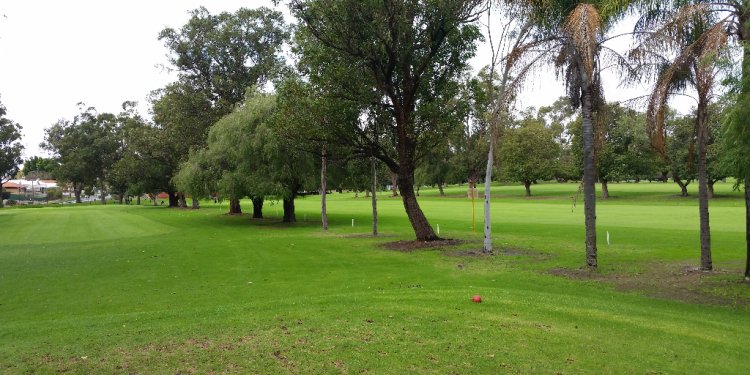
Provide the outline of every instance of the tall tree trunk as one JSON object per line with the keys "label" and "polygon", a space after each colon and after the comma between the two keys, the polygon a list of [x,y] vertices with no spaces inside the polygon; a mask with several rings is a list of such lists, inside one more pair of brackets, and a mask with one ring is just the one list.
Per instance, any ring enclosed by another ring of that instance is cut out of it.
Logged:
{"label": "tall tree trunk", "polygon": [[139,195],[141,194],[137,195],[136,200],[136,204],[140,206],[141,204],[141,195]]}
{"label": "tall tree trunk", "polygon": [[183,192],[179,192],[181,193],[178,193],[179,201],[179,207],[182,208],[187,208],[186,197],[184,193]]}
{"label": "tall tree trunk", "polygon": [[262,213],[264,201],[264,196],[253,196],[252,199],[253,209],[253,213],[252,218],[255,219],[262,219],[263,217],[263,213]]}
{"label": "tall tree trunk", "polygon": [[373,236],[378,236],[378,222],[377,199],[376,195],[377,187],[376,162],[374,157],[371,157],[372,187],[371,185],[372,197],[371,196],[372,204],[372,230]]}
{"label": "tall tree trunk", "polygon": [[675,173],[673,171],[673,180],[677,183],[681,190],[681,196],[683,197],[687,197],[688,195],[687,185],[689,184],[689,180],[688,179],[687,183],[683,182],[679,176]]}
{"label": "tall tree trunk", "polygon": [[407,215],[416,235],[417,241],[432,241],[441,239],[435,233],[421,209],[416,198],[414,190],[414,170],[413,166],[403,162],[399,169],[398,178],[398,186]]}
{"label": "tall tree trunk", "polygon": [[169,207],[179,207],[179,200],[178,196],[176,192],[168,192],[169,198]]}
{"label": "tall tree trunk", "polygon": [[326,193],[327,189],[326,172],[326,150],[324,146],[323,148],[321,158],[321,211],[322,229],[326,231],[328,230],[328,223],[326,201]]}
{"label": "tall tree trunk", "polygon": [[198,199],[193,196],[192,198],[191,196],[191,203],[192,209],[198,209],[200,208],[199,201]]}
{"label": "tall tree trunk", "polygon": [[124,204],[124,200],[125,196],[124,194],[119,194],[118,200],[120,205],[123,205]]}
{"label": "tall tree trunk", "polygon": [[398,196],[398,192],[400,188],[399,180],[399,176],[397,173],[391,172],[390,173],[391,181],[391,185],[392,197],[396,197]]}
{"label": "tall tree trunk", "polygon": [[82,203],[81,197],[81,193],[82,187],[81,189],[81,184],[75,183],[73,183],[73,187],[75,198],[75,202],[78,203]]}
{"label": "tall tree trunk", "polygon": [[[3,208],[4,206],[4,199],[3,194],[5,190],[4,189],[0,184],[0,208]],[[3,182],[1,181],[0,181],[1,184]]]}
{"label": "tall tree trunk", "polygon": [[104,187],[104,183],[103,179],[100,183],[100,201],[102,205],[106,205],[106,193]]}
{"label": "tall tree trunk", "polygon": [[442,183],[440,182],[439,181],[438,186],[440,196],[445,196],[444,188]]}
{"label": "tall tree trunk", "polygon": [[232,215],[237,215],[242,214],[242,212],[240,204],[240,199],[236,198],[230,198],[229,203],[229,214]]}
{"label": "tall tree trunk", "polygon": [[701,262],[701,270],[708,271],[712,270],[711,238],[710,233],[709,219],[707,171],[707,163],[706,159],[708,136],[707,107],[708,105],[707,100],[699,100],[696,119],[697,123],[699,156],[698,171],[700,234]]}
{"label": "tall tree trunk", "polygon": [[583,181],[583,185],[586,243],[586,263],[589,268],[597,268],[596,218],[595,177],[594,132],[592,109],[592,93],[590,85],[586,85],[582,91],[581,105],[582,111],[583,155],[584,172]]}
{"label": "tall tree trunk", "polygon": [[484,212],[483,231],[484,237],[483,248],[483,252],[487,254],[493,253],[491,225],[490,201],[493,159],[493,142],[491,141],[489,146],[488,157],[485,174],[484,201],[484,206],[483,204]]}
{"label": "tall tree trunk", "polygon": [[746,218],[746,262],[745,277],[745,281],[750,281],[750,177],[746,177],[744,181],[745,198]]}
{"label": "tall tree trunk", "polygon": [[523,182],[525,189],[525,196],[527,197],[531,197],[531,192],[530,187],[532,182],[529,180],[528,180],[523,181]]}
{"label": "tall tree trunk", "polygon": [[608,199],[609,197],[608,187],[608,183],[607,179],[601,179],[601,195],[602,199]]}
{"label": "tall tree trunk", "polygon": [[296,219],[294,201],[294,197],[289,198],[283,198],[283,208],[284,212],[283,217],[283,223],[296,223]]}
{"label": "tall tree trunk", "polygon": [[365,198],[370,198],[370,191],[369,189],[365,189]]}
{"label": "tall tree trunk", "polygon": [[711,178],[708,178],[707,183],[708,199],[715,199],[714,186],[717,181]]}

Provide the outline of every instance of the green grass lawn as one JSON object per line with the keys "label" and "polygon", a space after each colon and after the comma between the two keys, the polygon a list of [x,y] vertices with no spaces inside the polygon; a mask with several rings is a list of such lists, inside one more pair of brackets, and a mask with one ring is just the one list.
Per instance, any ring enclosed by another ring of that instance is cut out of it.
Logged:
{"label": "green grass lawn", "polygon": [[[383,249],[382,243],[414,238],[399,199],[379,195],[381,238],[370,238],[370,199],[335,193],[329,199],[330,231],[320,230],[319,196],[297,200],[298,225],[280,225],[281,205],[266,202],[264,221],[224,215],[228,207],[206,202],[200,210],[181,210],[143,206],[88,206],[0,210],[0,373],[317,373],[650,373],[750,373],[746,344],[750,331],[749,286],[740,282],[744,259],[744,203],[728,184],[717,185],[718,198],[710,202],[715,273],[704,275],[683,270],[699,263],[697,200],[693,197],[679,198],[676,184],[611,184],[612,199],[598,202],[600,272],[593,274],[578,270],[584,263],[583,206],[572,207],[577,184],[534,184],[532,199],[523,198],[523,186],[497,186],[493,191],[493,234],[498,256],[457,256],[481,248],[481,199],[476,202],[477,231],[472,233],[472,212],[465,186],[451,187],[443,198],[435,190],[422,189],[420,203],[434,227],[439,223],[442,236],[464,240],[459,247],[402,252]],[[469,301],[475,293],[484,297],[481,305]]]}

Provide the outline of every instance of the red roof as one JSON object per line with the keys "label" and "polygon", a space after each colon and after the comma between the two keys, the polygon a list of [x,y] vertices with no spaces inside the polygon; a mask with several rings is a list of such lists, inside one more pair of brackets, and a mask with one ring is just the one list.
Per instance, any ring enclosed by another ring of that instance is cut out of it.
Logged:
{"label": "red roof", "polygon": [[24,186],[11,182],[7,182],[2,184],[2,186],[5,188],[17,188],[22,187]]}
{"label": "red roof", "polygon": [[169,198],[169,194],[165,192],[162,192],[157,195],[157,198],[162,199],[164,199]]}

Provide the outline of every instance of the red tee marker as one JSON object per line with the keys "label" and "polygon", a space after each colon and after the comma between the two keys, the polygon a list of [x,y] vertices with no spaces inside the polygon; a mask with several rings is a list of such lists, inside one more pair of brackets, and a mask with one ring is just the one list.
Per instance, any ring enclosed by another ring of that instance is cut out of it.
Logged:
{"label": "red tee marker", "polygon": [[474,295],[472,298],[472,302],[477,303],[481,303],[482,301],[482,300],[481,296],[477,295]]}

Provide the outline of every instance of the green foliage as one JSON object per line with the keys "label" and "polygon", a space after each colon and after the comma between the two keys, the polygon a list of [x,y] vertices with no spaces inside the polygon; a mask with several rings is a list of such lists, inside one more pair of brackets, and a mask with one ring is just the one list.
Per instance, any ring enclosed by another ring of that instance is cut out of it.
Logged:
{"label": "green foliage", "polygon": [[21,157],[24,146],[19,141],[21,138],[21,133],[22,127],[6,117],[6,109],[0,102],[0,182],[13,178],[18,171],[18,167],[22,161]]}
{"label": "green foliage", "polygon": [[561,152],[561,145],[555,141],[556,132],[545,125],[544,121],[534,116],[530,112],[518,121],[516,126],[505,130],[499,152],[499,156],[502,161],[501,172],[504,177],[513,181],[520,181],[527,185],[533,182],[551,179],[557,169],[556,164]]}
{"label": "green foliage", "polygon": [[659,160],[657,155],[651,146],[646,129],[646,123],[645,114],[631,109],[624,108],[616,104],[610,104],[606,107],[605,120],[602,131],[602,145],[597,155],[597,167],[598,175],[601,180],[608,181],[636,180],[649,179],[661,173]]}
{"label": "green foliage", "polygon": [[40,178],[45,179],[54,178],[56,169],[59,164],[55,159],[51,158],[47,158],[36,156],[32,156],[32,157],[24,161],[23,165],[22,172],[24,176],[30,176],[34,172]]}
{"label": "green foliage", "polygon": [[160,32],[159,39],[163,40],[170,53],[170,61],[180,73],[180,84],[188,86],[193,92],[203,94],[220,116],[229,113],[234,105],[242,101],[247,88],[257,86],[261,87],[278,73],[283,65],[281,48],[288,37],[282,13],[265,7],[252,9],[242,8],[233,13],[223,12],[217,15],[210,14],[206,8],[202,7],[191,11],[191,18],[178,30],[166,28]]}
{"label": "green foliage", "polygon": [[62,181],[72,183],[77,192],[84,186],[95,186],[103,187],[110,170],[119,157],[118,150],[120,143],[116,135],[117,127],[117,119],[115,115],[107,113],[98,113],[93,106],[85,109],[82,105],[81,112],[71,120],[59,120],[56,124],[45,130],[45,139],[41,146],[53,154],[60,164],[56,171],[57,177]]}

